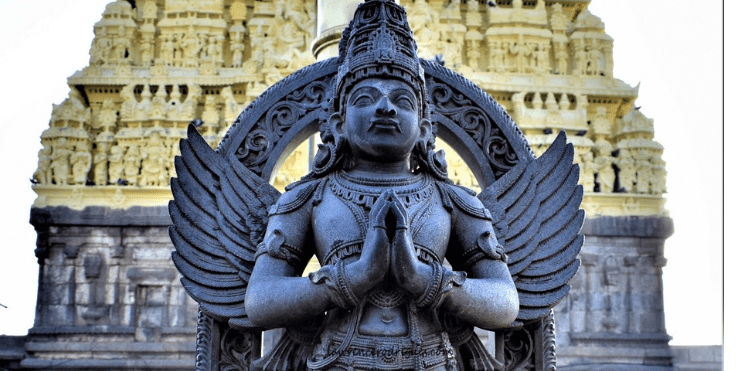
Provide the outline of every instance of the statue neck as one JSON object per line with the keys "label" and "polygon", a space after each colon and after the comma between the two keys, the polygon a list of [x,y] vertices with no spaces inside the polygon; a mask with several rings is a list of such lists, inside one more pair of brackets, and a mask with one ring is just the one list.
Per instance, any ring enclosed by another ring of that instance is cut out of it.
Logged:
{"label": "statue neck", "polygon": [[380,179],[384,179],[406,177],[414,177],[409,166],[409,160],[403,160],[403,161],[379,163],[362,159],[356,159],[353,169],[348,170],[347,173],[354,176],[365,177],[372,177]]}

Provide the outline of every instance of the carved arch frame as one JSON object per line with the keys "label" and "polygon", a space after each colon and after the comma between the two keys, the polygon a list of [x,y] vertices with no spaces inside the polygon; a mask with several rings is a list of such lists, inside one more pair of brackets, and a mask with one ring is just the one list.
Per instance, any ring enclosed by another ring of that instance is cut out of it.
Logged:
{"label": "carved arch frame", "polygon": [[[338,69],[338,59],[334,58],[305,67],[283,79],[268,89],[243,110],[219,145],[217,152],[224,158],[234,156],[249,169],[267,181],[271,180],[283,162],[297,146],[316,132],[330,112],[329,98],[332,94],[333,79]],[[421,60],[425,73],[432,122],[437,126],[437,137],[449,143],[471,169],[483,190],[516,167],[524,166],[535,158],[523,134],[503,108],[486,92],[464,77],[438,64],[425,60]],[[211,318],[199,311],[197,338],[196,370],[209,371],[248,370],[251,362],[260,357],[261,332],[256,331],[240,331]],[[526,324],[520,329],[497,332],[496,358],[504,363],[503,370],[525,370],[546,371],[557,370],[553,313],[545,318]]]}

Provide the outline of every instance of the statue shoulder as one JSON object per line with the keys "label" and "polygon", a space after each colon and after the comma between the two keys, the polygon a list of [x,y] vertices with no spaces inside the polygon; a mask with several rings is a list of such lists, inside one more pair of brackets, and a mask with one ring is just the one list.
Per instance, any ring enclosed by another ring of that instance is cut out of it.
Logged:
{"label": "statue shoulder", "polygon": [[280,196],[277,202],[270,208],[270,215],[285,214],[293,212],[303,207],[311,198],[313,206],[321,202],[323,192],[327,179],[317,179],[297,182],[288,186],[286,192]]}
{"label": "statue shoulder", "polygon": [[441,200],[444,206],[449,212],[456,213],[461,212],[472,217],[481,219],[492,220],[490,212],[485,208],[480,200],[475,196],[475,192],[467,188],[440,181],[435,181],[440,192]]}

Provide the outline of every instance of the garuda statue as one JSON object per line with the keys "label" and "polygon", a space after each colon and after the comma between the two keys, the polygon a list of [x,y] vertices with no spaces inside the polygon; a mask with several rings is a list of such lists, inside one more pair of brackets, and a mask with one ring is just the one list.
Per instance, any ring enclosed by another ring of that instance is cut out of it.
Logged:
{"label": "garuda statue", "polygon": [[[307,67],[271,87],[239,116],[216,152],[191,127],[176,162],[178,178],[172,180],[171,236],[176,249],[172,259],[182,274],[184,287],[200,305],[198,370],[448,370],[547,369],[553,366],[553,324],[549,319],[551,308],[568,293],[568,282],[580,266],[577,257],[583,238],[579,233],[584,215],[579,208],[582,195],[572,149],[562,133],[545,155],[536,160],[519,130],[501,107],[477,86],[437,64],[419,59],[404,9],[390,0],[368,0],[359,6],[339,45],[339,57]],[[299,142],[319,130],[322,140],[309,173],[281,194],[267,182],[281,161]],[[436,134],[449,142],[469,164],[485,190],[478,195],[449,181],[443,152],[434,150]],[[261,330],[284,328],[276,345],[261,357]],[[496,352],[486,351],[473,327],[496,331]],[[302,272],[313,255],[322,267],[302,278]]]}

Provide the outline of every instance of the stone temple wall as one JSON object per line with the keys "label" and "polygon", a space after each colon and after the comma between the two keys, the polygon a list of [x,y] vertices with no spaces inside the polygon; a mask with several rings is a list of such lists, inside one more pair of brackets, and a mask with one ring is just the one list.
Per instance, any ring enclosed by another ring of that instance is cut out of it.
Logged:
{"label": "stone temple wall", "polygon": [[197,304],[189,298],[179,281],[179,274],[170,261],[172,247],[167,230],[170,221],[166,208],[134,208],[124,211],[92,206],[80,212],[63,207],[32,210],[31,221],[39,235],[36,253],[41,263],[39,292],[36,319],[25,344],[26,357],[20,363],[23,368],[34,369],[116,370],[121,369],[189,369],[193,368]]}

